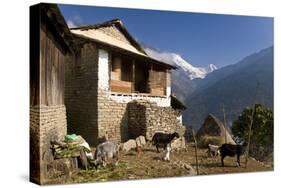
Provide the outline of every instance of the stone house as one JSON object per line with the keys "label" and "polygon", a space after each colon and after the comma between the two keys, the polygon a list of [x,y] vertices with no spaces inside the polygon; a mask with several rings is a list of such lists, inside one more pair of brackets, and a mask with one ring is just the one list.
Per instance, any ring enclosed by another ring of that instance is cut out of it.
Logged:
{"label": "stone house", "polygon": [[70,29],[73,36],[73,42],[76,47],[75,55],[69,57],[67,61],[66,69],[65,101],[67,114],[68,132],[82,135],[91,145],[95,145],[105,137],[114,141],[125,141],[130,138],[134,138],[140,135],[144,135],[148,140],[157,131],[172,132],[179,129],[183,129],[181,122],[181,111],[185,108],[179,107],[172,108],[171,103],[171,69],[176,68],[170,65],[151,58],[130,34],[119,19],[115,19],[104,23],[76,28]]}
{"label": "stone house", "polygon": [[67,132],[66,108],[64,102],[64,90],[65,85],[64,72],[65,62],[66,56],[72,53],[71,44],[71,34],[57,6],[53,4],[46,4],[38,4],[30,7],[30,180],[35,183],[44,184],[50,179],[51,172],[53,169],[54,161],[51,149],[50,142],[55,139],[62,140]]}
{"label": "stone house", "polygon": [[72,159],[61,159],[55,160],[51,148],[51,140],[64,140],[64,136],[68,133],[74,133],[82,135],[91,145],[96,145],[102,137],[106,136],[111,140],[122,141],[142,135],[149,139],[155,131],[171,132],[183,129],[180,119],[181,111],[185,108],[174,101],[170,95],[171,91],[170,70],[175,67],[148,57],[141,47],[128,32],[119,19],[99,24],[69,30],[64,19],[56,5],[42,3],[30,7],[30,180],[35,183],[44,184],[48,183],[57,177],[57,174],[64,175],[65,169],[72,166]]}

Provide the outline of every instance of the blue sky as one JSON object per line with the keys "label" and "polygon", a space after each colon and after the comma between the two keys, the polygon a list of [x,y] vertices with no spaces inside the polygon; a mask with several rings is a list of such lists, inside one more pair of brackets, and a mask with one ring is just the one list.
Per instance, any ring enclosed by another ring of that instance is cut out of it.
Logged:
{"label": "blue sky", "polygon": [[219,67],[226,66],[226,65],[236,63],[244,57],[265,48],[273,45],[273,18],[265,17],[241,16],[237,16],[213,14],[208,14],[168,11],[114,8],[88,6],[68,5],[58,5],[68,24],[78,26],[99,23],[113,19],[120,18],[131,34],[139,41],[147,46],[152,47],[164,52],[170,52],[177,53],[194,66],[206,66],[212,63]]}

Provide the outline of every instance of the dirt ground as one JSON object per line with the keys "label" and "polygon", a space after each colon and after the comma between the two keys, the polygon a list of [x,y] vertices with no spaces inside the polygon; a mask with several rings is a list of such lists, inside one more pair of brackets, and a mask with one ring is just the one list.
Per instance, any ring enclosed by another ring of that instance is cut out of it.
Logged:
{"label": "dirt ground", "polygon": [[[121,152],[118,165],[110,164],[106,167],[99,167],[98,170],[93,169],[87,170],[80,170],[72,173],[69,183],[96,182],[101,181],[126,180],[165,177],[185,176],[196,175],[196,169],[195,150],[193,146],[189,145],[185,151],[171,151],[170,162],[162,161],[159,158],[160,154],[156,152],[155,147],[147,147],[143,149],[141,154],[137,157],[135,151],[131,151],[127,153]],[[268,171],[273,171],[273,165],[267,165],[257,161],[252,158],[249,159],[247,168],[245,168],[245,157],[241,156],[241,167],[236,167],[236,158],[228,157],[225,158],[225,167],[221,167],[220,157],[208,157],[205,149],[198,149],[199,175],[218,174],[247,172]],[[187,165],[193,167],[194,171],[190,170]]]}

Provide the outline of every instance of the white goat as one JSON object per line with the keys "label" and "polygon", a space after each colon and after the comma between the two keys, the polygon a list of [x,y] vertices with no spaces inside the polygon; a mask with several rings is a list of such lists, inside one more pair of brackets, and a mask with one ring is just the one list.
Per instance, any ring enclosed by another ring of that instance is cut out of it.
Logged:
{"label": "white goat", "polygon": [[162,159],[165,161],[170,161],[170,155],[171,147],[168,145],[162,154]]}
{"label": "white goat", "polygon": [[219,146],[210,144],[209,143],[207,152],[209,156],[219,156],[220,155]]}

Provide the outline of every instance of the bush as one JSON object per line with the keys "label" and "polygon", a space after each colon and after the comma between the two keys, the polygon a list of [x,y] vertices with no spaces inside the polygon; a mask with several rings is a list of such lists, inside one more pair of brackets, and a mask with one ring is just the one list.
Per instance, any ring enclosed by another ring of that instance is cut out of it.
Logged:
{"label": "bush", "polygon": [[250,147],[250,155],[254,157],[259,160],[266,160],[272,155],[273,149],[273,113],[271,109],[265,107],[260,104],[256,104],[254,108],[245,108],[239,117],[233,123],[232,129],[232,133],[242,141],[247,142],[248,138],[249,131],[249,127],[253,111],[254,110],[253,122],[252,127]]}

